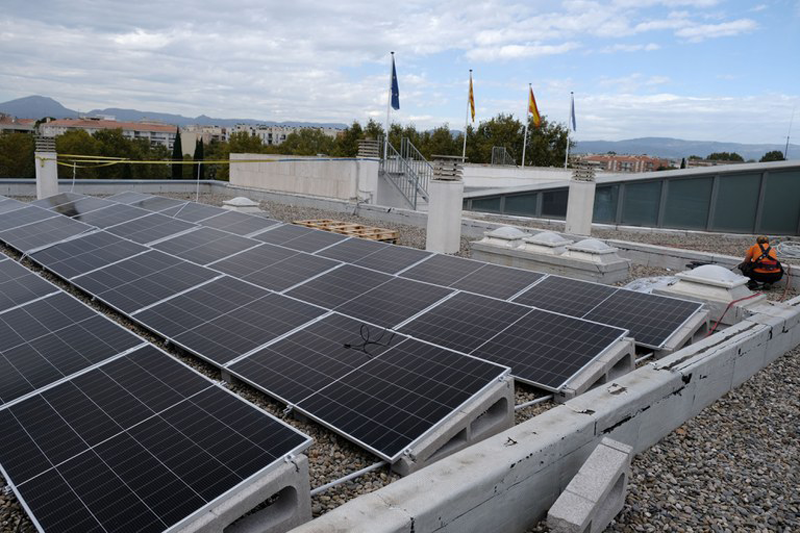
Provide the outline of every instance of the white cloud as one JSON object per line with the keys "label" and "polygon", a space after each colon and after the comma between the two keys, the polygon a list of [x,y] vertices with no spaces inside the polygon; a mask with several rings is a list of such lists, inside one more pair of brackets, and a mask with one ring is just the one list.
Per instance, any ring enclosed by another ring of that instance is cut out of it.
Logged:
{"label": "white cloud", "polygon": [[489,61],[539,57],[549,55],[564,54],[581,46],[575,42],[568,42],[557,45],[526,44],[522,45],[507,45],[496,47],[475,48],[467,52],[467,58],[477,61]]}
{"label": "white cloud", "polygon": [[695,25],[679,29],[676,33],[677,36],[685,39],[691,42],[700,42],[704,40],[709,39],[734,36],[754,31],[759,26],[756,22],[750,19],[739,19],[739,20],[717,24],[699,25]]}
{"label": "white cloud", "polygon": [[644,51],[653,51],[658,50],[662,47],[655,43],[649,43],[647,44],[617,44],[604,48],[599,51],[602,53],[633,52]]}

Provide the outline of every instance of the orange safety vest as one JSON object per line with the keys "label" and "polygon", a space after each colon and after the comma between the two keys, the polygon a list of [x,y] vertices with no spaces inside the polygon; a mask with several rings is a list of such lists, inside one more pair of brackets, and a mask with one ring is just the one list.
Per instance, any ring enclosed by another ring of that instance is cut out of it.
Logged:
{"label": "orange safety vest", "polygon": [[778,261],[776,252],[768,244],[765,249],[758,242],[749,249],[745,257],[745,263],[753,262],[753,271],[760,273],[775,273],[781,271],[781,267]]}

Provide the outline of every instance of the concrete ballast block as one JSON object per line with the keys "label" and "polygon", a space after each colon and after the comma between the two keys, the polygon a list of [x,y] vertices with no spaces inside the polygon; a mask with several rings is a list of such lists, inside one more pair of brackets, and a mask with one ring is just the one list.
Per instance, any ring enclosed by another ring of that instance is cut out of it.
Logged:
{"label": "concrete ballast block", "polygon": [[620,512],[624,504],[630,469],[630,463],[633,452],[633,447],[604,437],[548,512],[547,523],[553,533],[596,533],[604,530],[613,517]]}

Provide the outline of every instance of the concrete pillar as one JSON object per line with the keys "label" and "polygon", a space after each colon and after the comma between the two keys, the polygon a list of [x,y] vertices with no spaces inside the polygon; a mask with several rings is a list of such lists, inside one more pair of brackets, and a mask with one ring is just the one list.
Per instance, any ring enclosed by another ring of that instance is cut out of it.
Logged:
{"label": "concrete pillar", "polygon": [[449,156],[434,156],[434,176],[428,184],[428,212],[426,242],[426,250],[441,253],[452,254],[460,251],[461,222],[464,186],[461,177],[461,158]]}
{"label": "concrete pillar", "polygon": [[35,158],[36,192],[38,199],[46,198],[58,194],[58,185],[57,164],[56,159],[58,154],[54,151],[35,151]]}
{"label": "concrete pillar", "polygon": [[591,229],[595,192],[595,184],[593,171],[585,169],[576,170],[574,177],[570,180],[565,232],[569,234],[582,235],[591,235]]}

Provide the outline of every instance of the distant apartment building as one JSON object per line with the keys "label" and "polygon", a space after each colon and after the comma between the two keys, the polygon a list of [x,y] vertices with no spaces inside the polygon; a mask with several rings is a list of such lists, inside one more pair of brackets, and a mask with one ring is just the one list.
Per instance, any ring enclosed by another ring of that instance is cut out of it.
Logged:
{"label": "distant apartment building", "polygon": [[606,154],[591,154],[579,156],[579,161],[583,163],[607,172],[632,173],[652,172],[662,168],[669,168],[673,166],[672,162],[668,159],[653,157],[645,155],[628,155]]}
{"label": "distant apartment building", "polygon": [[132,140],[139,139],[144,139],[153,144],[160,144],[171,150],[175,141],[176,131],[176,126],[153,122],[119,122],[110,117],[97,118],[93,117],[83,117],[78,119],[59,119],[40,124],[39,131],[41,135],[54,137],[70,131],[83,130],[90,134],[101,130],[116,129],[121,129],[124,137]]}
{"label": "distant apartment building", "polygon": [[32,133],[34,130],[35,119],[20,119],[6,114],[0,113],[0,134],[17,132],[22,133]]}
{"label": "distant apartment building", "polygon": [[334,139],[343,131],[337,128],[322,127],[300,126],[264,125],[249,125],[239,124],[232,129],[231,133],[245,132],[252,136],[258,136],[264,145],[279,145],[284,142],[289,134],[298,132],[304,129],[314,129],[318,130]]}
{"label": "distant apartment building", "polygon": [[730,165],[741,164],[746,161],[734,160],[724,160],[708,159],[704,159],[686,158],[687,168],[710,167],[715,166]]}

